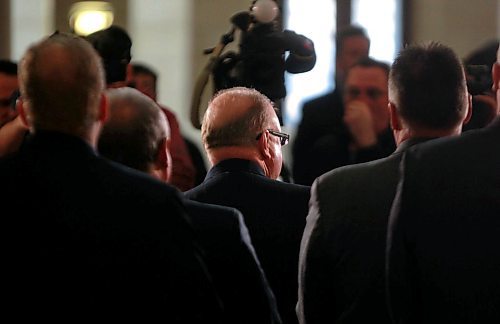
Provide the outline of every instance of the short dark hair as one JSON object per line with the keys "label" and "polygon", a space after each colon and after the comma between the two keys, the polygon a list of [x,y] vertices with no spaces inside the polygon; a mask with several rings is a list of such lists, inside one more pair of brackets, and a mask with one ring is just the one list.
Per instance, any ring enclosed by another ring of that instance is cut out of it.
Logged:
{"label": "short dark hair", "polygon": [[390,90],[393,94],[396,106],[401,116],[411,125],[435,129],[450,128],[460,122],[467,107],[467,89],[463,66],[460,59],[452,49],[442,44],[434,42],[421,45],[412,45],[405,48],[399,53],[392,66],[389,81]]}
{"label": "short dark hair", "polygon": [[101,57],[106,74],[106,83],[108,84],[119,81],[125,81],[126,77],[126,68],[131,59],[131,51],[132,41],[126,30],[116,25],[112,25],[108,29],[100,30],[86,36],[85,39],[90,42]]}
{"label": "short dark hair", "polygon": [[351,37],[358,37],[356,36],[364,37],[370,44],[370,40],[367,34],[365,29],[362,27],[354,25],[348,25],[341,29],[340,29],[336,35],[335,41],[336,43],[336,51],[337,55],[341,52],[343,48],[343,44],[345,39]]}
{"label": "short dark hair", "polygon": [[346,76],[346,79],[349,74],[349,71],[356,67],[371,68],[379,68],[383,70],[388,77],[389,75],[390,69],[390,65],[382,61],[377,60],[370,57],[363,57],[355,63],[352,67],[348,69]]}
{"label": "short dark hair", "polygon": [[132,72],[134,75],[137,74],[145,74],[150,76],[153,77],[155,84],[157,81],[157,74],[153,69],[149,67],[144,64],[140,63],[133,63],[131,64],[132,68]]}
{"label": "short dark hair", "polygon": [[12,76],[16,76],[17,74],[18,67],[16,63],[12,61],[4,59],[1,59],[0,62],[0,73],[3,73]]}

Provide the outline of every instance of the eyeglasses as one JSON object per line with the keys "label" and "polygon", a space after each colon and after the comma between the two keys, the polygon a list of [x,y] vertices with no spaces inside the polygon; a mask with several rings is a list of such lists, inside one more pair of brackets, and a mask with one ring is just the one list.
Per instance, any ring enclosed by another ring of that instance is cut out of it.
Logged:
{"label": "eyeglasses", "polygon": [[350,87],[345,90],[345,95],[351,98],[355,99],[359,97],[363,93],[365,93],[367,97],[368,97],[373,100],[376,100],[382,97],[386,92],[379,89],[373,88],[369,88],[364,91],[358,88],[352,87]]}
{"label": "eyeglasses", "polygon": [[[269,129],[266,130],[272,135],[276,136],[280,138],[280,143],[282,146],[286,145],[289,141],[290,135],[285,133],[284,133]],[[263,133],[264,132],[262,132],[257,135],[256,140],[259,140]]]}

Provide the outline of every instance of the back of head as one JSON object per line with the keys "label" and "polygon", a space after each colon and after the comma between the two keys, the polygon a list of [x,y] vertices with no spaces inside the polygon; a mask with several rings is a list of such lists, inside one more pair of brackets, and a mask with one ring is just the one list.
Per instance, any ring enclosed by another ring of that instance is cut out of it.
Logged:
{"label": "back of head", "polygon": [[265,96],[256,90],[242,87],[237,87],[220,91],[211,99],[203,120],[202,127],[202,139],[206,149],[208,150],[216,148],[234,146],[254,146],[256,143],[256,137],[258,133],[267,128],[271,124],[272,118],[276,116],[272,108],[272,102]]}
{"label": "back of head", "polygon": [[82,38],[67,34],[55,34],[30,47],[25,54],[20,64],[20,86],[23,99],[29,108],[29,119],[32,126],[35,130],[40,129],[52,130],[75,134],[85,133],[93,124],[99,113],[99,104],[104,86],[103,71],[99,56],[92,47]]}
{"label": "back of head", "polygon": [[132,41],[128,34],[123,28],[116,26],[111,26],[109,28],[95,32],[85,37],[98,52],[102,59],[106,74],[106,83],[109,84],[120,81],[125,81],[127,66],[131,59],[131,51]]}
{"label": "back of head", "polygon": [[109,102],[109,117],[103,128],[99,139],[98,148],[99,152],[104,156],[117,162],[142,171],[148,171],[148,168],[156,159],[161,142],[165,140],[169,135],[169,126],[166,117],[157,104],[152,100],[135,89],[126,88],[111,89],[106,92]]}
{"label": "back of head", "polygon": [[0,62],[0,73],[2,73],[11,76],[17,76],[18,71],[17,73],[18,68],[17,64],[14,62],[9,60],[1,59]]}
{"label": "back of head", "polygon": [[460,60],[451,48],[435,42],[426,44],[409,46],[402,50],[392,65],[389,81],[389,93],[390,99],[396,106],[402,118],[410,125],[431,129],[449,129],[455,127],[461,123],[468,107],[468,95],[463,67]]}

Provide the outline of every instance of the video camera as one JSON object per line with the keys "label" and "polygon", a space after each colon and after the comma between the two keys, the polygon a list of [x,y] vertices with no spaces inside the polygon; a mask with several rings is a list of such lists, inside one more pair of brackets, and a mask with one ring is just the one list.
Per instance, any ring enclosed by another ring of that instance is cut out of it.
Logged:
{"label": "video camera", "polygon": [[[231,30],[222,36],[218,45],[213,48],[205,50],[204,54],[211,54],[210,60],[195,84],[191,112],[191,122],[195,128],[200,128],[199,113],[200,98],[207,83],[208,76],[212,77],[214,87],[213,92],[238,86],[253,88],[264,94],[271,100],[277,103],[286,96],[285,77],[284,73],[302,73],[311,70],[317,61],[313,42],[305,36],[297,34],[293,31],[279,29],[277,19],[279,11],[277,3],[272,0],[254,0],[249,11],[238,12],[231,17]],[[225,46],[234,40],[234,35],[236,31],[240,32],[239,52],[231,51],[223,52]],[[279,111],[277,117],[282,117]]]}
{"label": "video camera", "polygon": [[[271,0],[259,0],[254,2],[249,11],[241,12],[232,16],[231,21],[236,28],[241,31],[239,47],[239,53],[231,52],[221,55],[214,65],[213,74],[215,91],[236,86],[243,86],[256,89],[274,101],[284,98],[286,93],[284,72],[301,73],[311,70],[315,66],[316,58],[313,42],[309,39],[290,30],[279,30],[276,20],[279,12],[277,4]],[[286,52],[288,55],[285,59]]]}

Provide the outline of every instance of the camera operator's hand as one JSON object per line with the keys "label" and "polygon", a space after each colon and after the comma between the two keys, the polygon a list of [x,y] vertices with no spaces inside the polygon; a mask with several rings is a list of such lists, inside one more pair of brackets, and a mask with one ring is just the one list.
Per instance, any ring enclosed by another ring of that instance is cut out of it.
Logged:
{"label": "camera operator's hand", "polygon": [[377,143],[377,136],[375,131],[373,117],[368,105],[361,101],[356,100],[348,103],[345,108],[343,120],[352,136],[354,142],[355,148],[364,148],[372,146]]}

